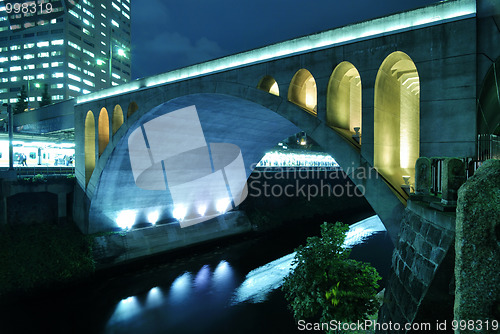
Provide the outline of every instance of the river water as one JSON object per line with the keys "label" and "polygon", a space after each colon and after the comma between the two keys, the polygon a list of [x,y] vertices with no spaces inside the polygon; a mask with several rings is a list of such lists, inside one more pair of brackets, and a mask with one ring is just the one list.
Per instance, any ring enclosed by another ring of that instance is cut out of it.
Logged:
{"label": "river water", "polygon": [[[281,281],[290,269],[294,248],[303,243],[306,237],[318,231],[319,224],[313,228],[309,225],[301,229],[276,231],[257,237],[251,235],[160,256],[146,265],[136,268],[128,268],[101,275],[89,282],[56,292],[50,292],[14,302],[1,312],[0,333],[174,333],[178,334],[199,333],[290,333],[299,332],[280,289]],[[375,216],[351,226],[348,243],[353,245],[351,257],[370,262],[385,277],[389,268],[393,246],[379,219]],[[344,221],[349,222],[349,218],[344,216]]]}

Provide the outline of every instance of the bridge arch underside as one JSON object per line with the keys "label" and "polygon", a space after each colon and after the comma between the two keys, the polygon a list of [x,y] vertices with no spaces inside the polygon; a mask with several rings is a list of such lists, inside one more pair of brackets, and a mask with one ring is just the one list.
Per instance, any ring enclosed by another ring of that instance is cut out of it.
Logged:
{"label": "bridge arch underside", "polygon": [[140,125],[160,116],[179,109],[195,105],[207,143],[229,143],[237,145],[241,150],[247,179],[252,172],[252,168],[264,155],[270,149],[283,139],[302,130],[307,132],[325,151],[333,156],[353,182],[365,190],[365,197],[384,223],[392,239],[395,240],[399,231],[399,222],[404,206],[386,184],[360,155],[358,149],[346,141],[336,132],[318,118],[283,98],[250,87],[238,91],[242,94],[234,94],[234,90],[229,90],[226,96],[222,84],[217,90],[222,93],[198,93],[175,98],[145,112],[131,125],[112,149],[99,177],[90,203],[88,233],[92,233],[116,229],[118,217],[125,212],[138,221],[147,222],[147,217],[153,211],[161,211],[159,221],[173,217],[173,203],[168,191],[154,191],[142,189],[136,186],[131,169],[128,146],[128,138]]}
{"label": "bridge arch underside", "polygon": [[[174,217],[174,204],[169,189],[159,190],[146,190],[137,186],[135,182],[129,155],[129,140],[132,133],[144,124],[158,117],[180,109],[195,105],[205,139],[207,144],[216,143],[228,143],[236,145],[240,148],[244,163],[246,176],[248,178],[254,166],[266,152],[280,141],[300,131],[300,129],[284,118],[264,107],[252,102],[221,94],[196,94],[176,98],[160,105],[147,112],[132,125],[121,139],[111,154],[102,173],[91,203],[89,218],[90,223],[89,232],[108,231],[117,227],[117,221],[125,216],[138,222],[148,222],[149,214],[158,215],[158,220],[167,220]],[[179,145],[183,145],[182,141],[190,141],[186,136],[187,130],[169,128],[167,123],[164,135],[164,141],[177,141]],[[186,169],[186,175],[191,172]],[[201,138],[192,138],[193,141]]]}

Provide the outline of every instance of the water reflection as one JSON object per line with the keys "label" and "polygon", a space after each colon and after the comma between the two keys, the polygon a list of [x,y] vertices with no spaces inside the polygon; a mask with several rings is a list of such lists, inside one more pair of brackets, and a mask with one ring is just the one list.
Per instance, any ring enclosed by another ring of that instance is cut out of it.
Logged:
{"label": "water reflection", "polygon": [[158,287],[154,287],[148,292],[146,300],[146,306],[149,308],[154,308],[162,305],[164,297],[162,292],[160,288]]}
{"label": "water reflection", "polygon": [[192,277],[189,272],[185,272],[185,273],[175,279],[171,286],[170,291],[169,298],[170,302],[174,304],[181,303],[187,301],[192,285]]}
{"label": "water reflection", "polygon": [[[118,302],[113,314],[107,322],[106,331],[112,333],[131,333],[145,329],[157,333],[171,332],[176,333],[197,333],[228,320],[236,305],[246,302],[255,303],[262,303],[266,301],[270,293],[280,287],[284,278],[293,267],[291,263],[296,253],[292,253],[247,272],[238,273],[228,261],[224,260],[217,262],[202,265],[191,272],[184,272],[171,281],[170,287],[166,285],[156,286],[145,292],[136,296],[128,297]],[[379,218],[375,216],[350,226],[347,236],[345,246],[349,247],[364,242],[366,238],[385,229]]]}

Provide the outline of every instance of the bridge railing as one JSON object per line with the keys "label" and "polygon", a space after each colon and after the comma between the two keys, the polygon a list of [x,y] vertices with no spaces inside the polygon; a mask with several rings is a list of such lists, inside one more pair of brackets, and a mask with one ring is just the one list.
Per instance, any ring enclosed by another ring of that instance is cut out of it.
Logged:
{"label": "bridge railing", "polygon": [[15,170],[18,176],[25,176],[29,177],[30,176],[34,177],[36,175],[45,175],[43,176],[52,175],[75,175],[75,167],[69,166],[30,166],[28,167],[14,167]]}
{"label": "bridge railing", "polygon": [[500,159],[500,136],[495,135],[491,134],[479,134],[477,144],[477,151],[478,153],[477,160],[484,161],[490,159]]}
{"label": "bridge railing", "polygon": [[[443,186],[443,170],[444,160],[449,158],[443,157],[433,157],[435,158],[430,158],[431,162],[431,183],[430,192],[435,196],[440,196],[442,192]],[[473,176],[475,172],[479,167],[483,161],[469,157],[462,158],[457,158],[462,161],[464,170],[465,180]]]}

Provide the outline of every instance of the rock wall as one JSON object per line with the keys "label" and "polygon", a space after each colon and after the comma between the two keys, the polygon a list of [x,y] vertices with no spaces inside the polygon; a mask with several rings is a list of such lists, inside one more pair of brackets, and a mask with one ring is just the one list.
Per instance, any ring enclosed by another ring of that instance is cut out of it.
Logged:
{"label": "rock wall", "polygon": [[[435,276],[442,262],[453,243],[455,231],[455,214],[437,211],[429,207],[428,203],[409,200],[402,219],[400,237],[393,254],[391,270],[382,307],[379,314],[378,322],[386,324],[390,322],[400,324],[401,328],[406,324],[413,323]],[[407,331],[380,331],[388,333],[403,333]]]}
{"label": "rock wall", "polygon": [[[456,228],[456,262],[455,266],[456,294],[454,312],[455,320],[482,320],[484,325],[486,320],[500,320],[500,160],[487,160],[459,190],[458,197]],[[482,329],[482,333],[492,333],[497,331]]]}

